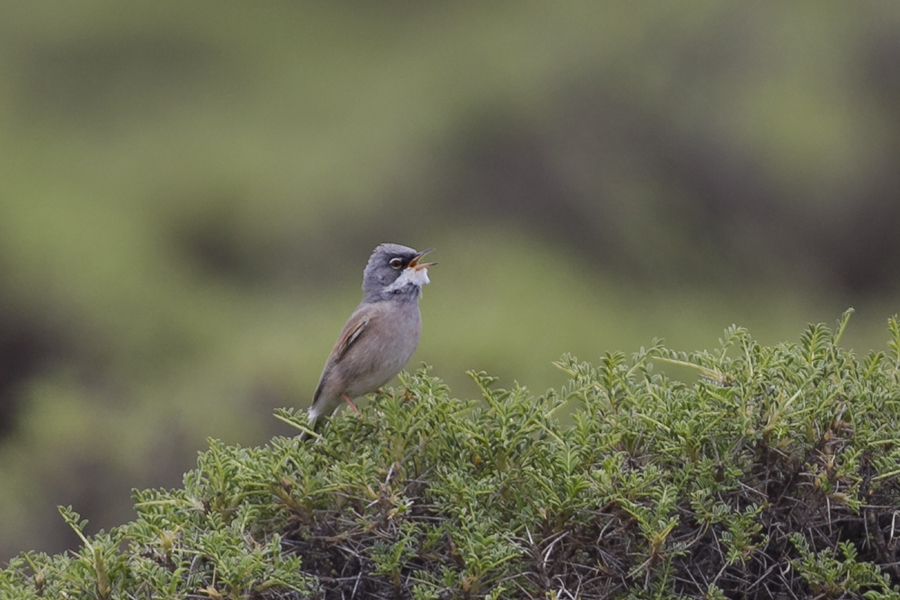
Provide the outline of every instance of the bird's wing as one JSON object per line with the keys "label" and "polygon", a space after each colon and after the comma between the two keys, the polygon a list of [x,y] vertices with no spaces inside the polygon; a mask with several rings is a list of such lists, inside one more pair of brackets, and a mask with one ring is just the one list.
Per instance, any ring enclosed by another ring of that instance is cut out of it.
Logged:
{"label": "bird's wing", "polygon": [[356,343],[365,332],[375,316],[370,312],[362,311],[352,315],[344,327],[339,338],[332,351],[313,396],[313,405],[315,406],[323,390],[326,380],[334,366],[342,361],[351,347]]}
{"label": "bird's wing", "polygon": [[350,348],[363,334],[366,330],[371,320],[371,316],[365,315],[358,319],[352,319],[348,322],[335,346],[332,357],[334,363],[340,362]]}

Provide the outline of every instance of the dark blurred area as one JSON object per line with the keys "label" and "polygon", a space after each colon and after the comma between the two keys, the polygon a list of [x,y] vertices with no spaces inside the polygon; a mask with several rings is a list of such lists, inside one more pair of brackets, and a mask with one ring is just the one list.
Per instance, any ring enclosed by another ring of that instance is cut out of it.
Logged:
{"label": "dark blurred area", "polygon": [[425,333],[414,361],[426,361],[460,396],[477,394],[464,370],[483,370],[541,391],[564,381],[550,363],[566,351],[592,361],[609,351],[632,351],[660,336],[678,350],[712,347],[725,326],[743,324],[765,343],[796,340],[807,322],[834,321],[848,305],[858,309],[844,342],[862,353],[884,347],[886,318],[898,310],[900,254],[900,4],[880,2],[803,2],[784,4],[582,2],[336,3],[154,3],[140,6],[97,0],[68,6],[16,0],[0,5],[0,416],[0,562],[23,550],[60,551],[77,543],[54,508],[70,504],[98,530],[131,519],[129,489],[178,485],[209,437],[256,445],[285,431],[271,415],[275,406],[306,406],[334,338],[359,297],[360,273],[373,246],[385,241],[439,249],[422,305]]}

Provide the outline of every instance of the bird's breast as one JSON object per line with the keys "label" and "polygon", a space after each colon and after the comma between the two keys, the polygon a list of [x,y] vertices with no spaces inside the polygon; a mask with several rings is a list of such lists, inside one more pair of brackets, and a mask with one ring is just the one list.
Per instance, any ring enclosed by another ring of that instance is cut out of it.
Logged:
{"label": "bird's breast", "polygon": [[349,384],[348,394],[353,398],[371,392],[385,384],[405,367],[414,353],[419,342],[421,331],[421,316],[416,302],[379,303],[377,316],[372,319],[371,326],[373,330],[367,332],[360,338],[358,350],[344,367],[353,372],[352,376],[347,377]]}

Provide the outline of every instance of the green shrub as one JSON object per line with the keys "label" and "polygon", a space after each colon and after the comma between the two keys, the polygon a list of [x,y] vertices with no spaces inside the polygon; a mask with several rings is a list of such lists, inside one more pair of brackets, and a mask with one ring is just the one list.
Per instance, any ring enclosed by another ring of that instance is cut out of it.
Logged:
{"label": "green shrub", "polygon": [[[852,598],[900,598],[900,324],[891,319],[889,350],[858,358],[837,345],[850,311],[833,332],[823,325],[810,326],[799,342],[762,347],[743,328],[729,328],[716,351],[683,354],[657,344],[628,358],[610,353],[595,366],[566,356],[557,364],[571,378],[564,387],[536,397],[521,387],[503,391],[484,373],[472,373],[485,401],[457,400],[426,369],[401,377],[403,388],[376,396],[359,417],[345,410],[310,444],[279,437],[263,448],[244,449],[213,441],[179,490],[135,491],[137,520],[109,532],[84,537],[79,517],[68,508],[61,513],[83,539],[79,551],[58,556],[24,553],[0,573],[0,598],[428,598]],[[304,412],[284,410],[277,417],[305,430]],[[659,365],[680,373],[687,382],[658,373]]]}

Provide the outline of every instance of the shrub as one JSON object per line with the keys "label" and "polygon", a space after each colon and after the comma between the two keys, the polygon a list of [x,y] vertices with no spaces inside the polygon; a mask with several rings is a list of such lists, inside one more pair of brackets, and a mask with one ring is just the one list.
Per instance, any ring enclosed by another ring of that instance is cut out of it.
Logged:
{"label": "shrub", "polygon": [[[360,416],[344,411],[310,443],[278,437],[262,448],[242,448],[213,441],[179,490],[135,491],[136,521],[88,538],[77,515],[67,508],[61,514],[83,539],[80,550],[60,556],[22,553],[0,575],[0,598],[16,598],[446,598],[900,598],[900,439],[900,324],[891,318],[889,352],[873,352],[861,359],[837,346],[850,314],[848,310],[834,332],[823,325],[810,326],[798,342],[761,347],[743,328],[730,327],[715,351],[677,353],[658,343],[629,358],[614,352],[594,366],[566,355],[557,365],[571,378],[564,387],[536,397],[523,388],[501,389],[484,373],[473,373],[484,402],[457,399],[425,369],[401,377],[403,388],[375,396]],[[305,430],[303,411],[284,410],[277,417]],[[657,371],[660,365],[684,375],[685,382]]]}

